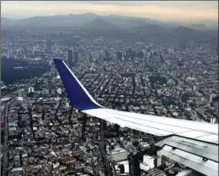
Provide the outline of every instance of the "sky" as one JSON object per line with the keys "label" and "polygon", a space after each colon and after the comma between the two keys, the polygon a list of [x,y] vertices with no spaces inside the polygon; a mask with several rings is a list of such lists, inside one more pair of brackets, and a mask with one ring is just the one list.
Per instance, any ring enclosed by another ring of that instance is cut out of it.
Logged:
{"label": "sky", "polygon": [[1,16],[11,18],[23,18],[37,16],[57,15],[61,14],[63,15],[72,13],[73,14],[78,14],[90,12],[95,13],[101,15],[105,15],[114,14],[128,16],[142,17],[168,21],[175,20],[218,20],[218,1],[1,1]]}

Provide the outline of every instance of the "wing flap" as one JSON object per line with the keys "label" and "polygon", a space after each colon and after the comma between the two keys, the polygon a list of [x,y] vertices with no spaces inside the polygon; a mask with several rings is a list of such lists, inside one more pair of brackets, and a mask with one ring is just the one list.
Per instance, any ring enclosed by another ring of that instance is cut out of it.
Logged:
{"label": "wing flap", "polygon": [[155,144],[160,147],[167,146],[175,147],[175,149],[179,149],[195,155],[210,159],[211,160],[217,162],[218,162],[218,145],[214,144],[204,143],[206,142],[197,141],[190,139],[185,138],[176,136],[171,136],[173,137],[169,137],[162,140]]}
{"label": "wing flap", "polygon": [[195,170],[206,175],[213,176],[217,176],[218,174],[218,163],[210,160],[204,161],[203,162],[203,158],[198,156],[191,153],[189,153],[179,149],[173,149],[172,147],[168,146],[164,146],[162,150],[158,151],[158,156],[165,156],[172,159],[173,160]]}

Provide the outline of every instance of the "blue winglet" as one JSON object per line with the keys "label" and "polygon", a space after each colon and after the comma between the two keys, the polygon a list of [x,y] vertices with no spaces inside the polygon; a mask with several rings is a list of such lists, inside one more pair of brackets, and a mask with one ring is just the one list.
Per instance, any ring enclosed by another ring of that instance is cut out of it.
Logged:
{"label": "blue winglet", "polygon": [[80,110],[87,110],[92,109],[101,108],[101,105],[98,104],[83,86],[77,78],[66,64],[65,62],[59,59],[54,59],[54,62],[58,71],[65,88],[69,98],[72,106],[77,109]]}

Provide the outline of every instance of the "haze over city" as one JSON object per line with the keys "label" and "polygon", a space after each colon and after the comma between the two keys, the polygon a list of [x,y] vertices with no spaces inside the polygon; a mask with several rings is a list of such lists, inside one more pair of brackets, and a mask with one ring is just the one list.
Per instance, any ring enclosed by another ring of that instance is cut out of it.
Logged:
{"label": "haze over city", "polygon": [[61,14],[65,15],[70,13],[77,14],[91,12],[102,15],[107,15],[114,14],[126,16],[134,16],[138,17],[151,18],[168,21],[169,20],[218,20],[218,1],[135,1],[137,2],[127,1],[83,1],[61,1],[29,1],[31,2],[23,1],[1,1],[1,12],[3,17],[16,18],[23,18],[37,16],[56,15]]}
{"label": "haze over city", "polygon": [[1,176],[34,176],[38,175],[59,176],[162,176],[203,176],[207,175],[218,176],[218,123],[219,119],[218,66],[218,1],[58,1],[2,1],[1,6],[1,112]]}

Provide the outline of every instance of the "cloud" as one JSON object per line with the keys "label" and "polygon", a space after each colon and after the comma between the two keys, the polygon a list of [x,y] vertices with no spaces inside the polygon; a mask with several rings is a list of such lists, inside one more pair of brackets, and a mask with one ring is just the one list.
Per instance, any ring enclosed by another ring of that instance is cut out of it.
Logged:
{"label": "cloud", "polygon": [[116,14],[130,16],[146,17],[166,20],[175,19],[218,19],[218,1],[155,1],[136,1],[138,2],[130,1],[73,1],[28,1],[3,1],[1,9],[3,14],[6,14],[12,16],[21,16],[25,17],[29,16],[50,15],[60,14],[79,13],[93,12],[99,14]]}
{"label": "cloud", "polygon": [[208,8],[217,9],[218,7],[218,1],[91,1],[92,4],[97,4],[114,5],[128,6],[131,5],[154,5],[162,7],[166,7],[187,8]]}

